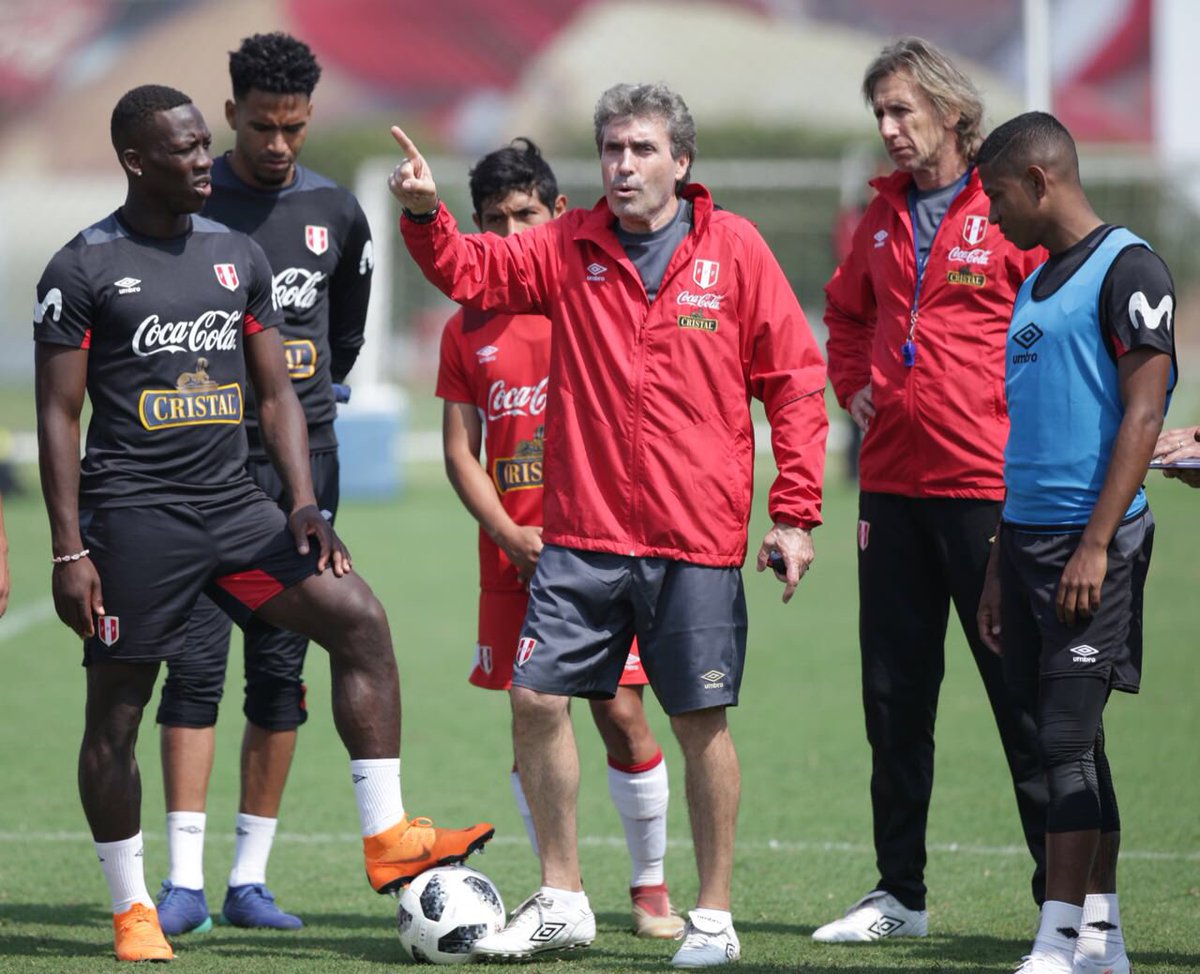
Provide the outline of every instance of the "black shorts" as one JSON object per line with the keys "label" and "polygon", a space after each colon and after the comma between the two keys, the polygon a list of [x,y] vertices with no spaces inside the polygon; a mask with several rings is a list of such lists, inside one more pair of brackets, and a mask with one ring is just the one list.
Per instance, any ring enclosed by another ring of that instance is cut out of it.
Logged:
{"label": "black shorts", "polygon": [[1153,544],[1154,520],[1148,508],[1119,527],[1108,549],[1108,570],[1102,584],[1100,609],[1092,617],[1078,618],[1073,626],[1059,621],[1056,612],[1056,595],[1064,567],[1078,545],[1081,533],[1039,534],[1005,524],[1000,534],[1001,627],[1006,677],[1026,699],[1035,699],[1040,680],[1081,677],[1105,680],[1111,689],[1137,693],[1140,685],[1143,635],[1143,593]]}
{"label": "black shorts", "polygon": [[97,634],[84,643],[84,665],[102,661],[145,662],[176,659],[186,651],[188,621],[200,594],[206,594],[237,623],[244,624],[261,604],[316,572],[319,551],[315,545],[307,556],[298,553],[283,511],[258,488],[251,486],[237,500],[201,501],[160,506],[103,508],[81,513],[81,531],[101,580],[105,616],[97,619]]}
{"label": "black shorts", "polygon": [[[185,653],[169,661],[157,716],[158,724],[186,727],[214,726],[224,687],[232,624],[231,618],[206,596],[199,597],[189,623]],[[258,726],[271,730],[292,730],[307,720],[302,670],[308,646],[307,637],[252,619],[244,624],[245,716]],[[313,487],[319,508],[335,516],[339,499],[339,467],[337,451],[324,451],[310,456]],[[251,479],[286,512],[291,506],[277,471],[269,460],[251,458],[246,467]]]}
{"label": "black shorts", "polygon": [[747,612],[740,569],[711,567],[660,558],[639,558],[546,545],[530,585],[529,603],[513,671],[512,685],[553,694],[602,699],[613,698],[623,674],[632,639],[636,633],[643,668],[664,710],[671,715],[737,703],[746,654]]}

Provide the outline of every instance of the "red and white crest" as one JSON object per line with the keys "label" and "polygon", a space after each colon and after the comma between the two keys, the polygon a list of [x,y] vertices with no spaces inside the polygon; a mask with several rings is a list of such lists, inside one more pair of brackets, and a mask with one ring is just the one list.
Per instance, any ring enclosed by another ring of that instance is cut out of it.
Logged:
{"label": "red and white crest", "polygon": [[486,674],[491,675],[493,668],[493,651],[491,645],[479,645],[478,650],[479,666]]}
{"label": "red and white crest", "polygon": [[328,250],[329,240],[327,227],[316,225],[305,225],[305,240],[307,248],[316,255],[320,256]]}
{"label": "red and white crest", "polygon": [[519,638],[515,663],[518,667],[524,665],[532,655],[537,644],[535,639],[529,637]]}
{"label": "red and white crest", "polygon": [[988,217],[977,215],[967,215],[964,222],[963,237],[970,246],[976,246],[981,242],[986,234],[988,223]]}
{"label": "red and white crest", "polygon": [[111,646],[118,640],[120,632],[119,616],[99,616],[97,620],[97,634],[99,639],[107,646]]}
{"label": "red and white crest", "polygon": [[864,520],[858,520],[858,543],[859,549],[864,551],[867,549],[869,541],[870,523]]}
{"label": "red and white crest", "polygon": [[719,262],[701,259],[697,259],[694,264],[693,275],[693,280],[699,287],[707,289],[713,286],[717,283],[719,272]]}
{"label": "red and white crest", "polygon": [[217,264],[213,265],[217,279],[221,286],[231,291],[236,291],[239,283],[239,280],[235,265],[231,263],[225,264]]}

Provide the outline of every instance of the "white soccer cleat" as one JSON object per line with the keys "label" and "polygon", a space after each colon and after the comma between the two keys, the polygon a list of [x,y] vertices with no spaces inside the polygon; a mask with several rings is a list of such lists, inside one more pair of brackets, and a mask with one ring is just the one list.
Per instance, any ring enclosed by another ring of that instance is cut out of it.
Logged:
{"label": "white soccer cleat", "polygon": [[1131,966],[1127,955],[1123,953],[1113,960],[1100,961],[1085,957],[1077,951],[1074,957],[1073,974],[1131,974]]}
{"label": "white soccer cleat", "polygon": [[740,956],[740,943],[732,924],[723,926],[695,913],[689,913],[687,924],[678,937],[684,941],[673,957],[671,963],[675,968],[699,968],[723,965],[738,960]]}
{"label": "white soccer cleat", "polygon": [[596,930],[594,914],[587,905],[580,909],[567,908],[539,890],[514,909],[508,923],[503,930],[476,941],[471,950],[472,956],[487,958],[523,959],[543,952],[587,947],[594,941]]}
{"label": "white soccer cleat", "polygon": [[892,895],[881,890],[874,890],[852,905],[842,917],[818,928],[812,935],[812,939],[826,943],[847,942],[868,942],[899,937],[923,937],[927,935],[927,912],[910,910],[902,904]]}
{"label": "white soccer cleat", "polygon": [[1021,964],[1013,974],[1072,974],[1072,964],[1066,961],[1057,955],[1047,952],[1042,952],[1024,957]]}

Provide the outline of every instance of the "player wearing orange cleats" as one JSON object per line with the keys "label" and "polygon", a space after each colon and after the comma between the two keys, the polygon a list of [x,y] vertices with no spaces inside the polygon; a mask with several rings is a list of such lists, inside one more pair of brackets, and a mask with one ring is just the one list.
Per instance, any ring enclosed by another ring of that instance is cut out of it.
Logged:
{"label": "player wearing orange cleats", "polygon": [[381,894],[395,892],[429,868],[463,862],[471,853],[480,849],[494,835],[494,828],[489,823],[482,823],[463,829],[438,829],[429,818],[419,817],[410,820],[406,817],[391,827],[363,840],[367,874],[372,887]]}
{"label": "player wearing orange cleats", "polygon": [[155,907],[135,902],[127,911],[113,915],[115,953],[118,961],[149,961],[166,962],[174,959],[173,951],[162,932]]}

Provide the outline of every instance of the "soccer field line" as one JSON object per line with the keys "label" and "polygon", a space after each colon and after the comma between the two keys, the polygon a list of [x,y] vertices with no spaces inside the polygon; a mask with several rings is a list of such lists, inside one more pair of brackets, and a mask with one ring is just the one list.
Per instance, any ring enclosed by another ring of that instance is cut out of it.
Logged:
{"label": "soccer field line", "polygon": [[[766,852],[792,854],[817,853],[844,853],[854,855],[873,855],[874,851],[869,845],[855,843],[768,839],[739,839],[736,846],[740,852]],[[927,846],[929,852],[971,856],[1028,856],[1025,846],[1005,845],[992,846],[967,843],[932,843]],[[34,832],[0,831],[0,843],[91,842],[90,834],[80,831]],[[275,841],[285,844],[315,845],[356,843],[362,837],[355,833],[303,833],[279,832]],[[1129,850],[1123,848],[1120,853],[1121,860],[1176,862],[1200,862],[1200,850],[1171,850],[1167,851]],[[580,847],[625,848],[625,839],[620,836],[587,835],[579,838]],[[491,845],[529,845],[524,835],[497,836],[491,841]],[[223,831],[207,834],[206,840],[232,846],[236,837]],[[668,847],[674,849],[691,849],[691,841],[684,839],[668,839]],[[166,841],[163,834],[148,831],[143,833],[145,839],[152,842]]]}
{"label": "soccer field line", "polygon": [[52,598],[44,598],[33,603],[10,609],[0,620],[0,643],[16,638],[33,628],[56,617]]}

